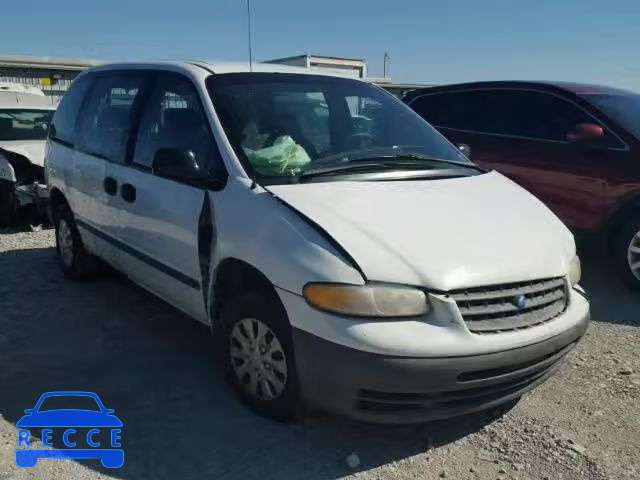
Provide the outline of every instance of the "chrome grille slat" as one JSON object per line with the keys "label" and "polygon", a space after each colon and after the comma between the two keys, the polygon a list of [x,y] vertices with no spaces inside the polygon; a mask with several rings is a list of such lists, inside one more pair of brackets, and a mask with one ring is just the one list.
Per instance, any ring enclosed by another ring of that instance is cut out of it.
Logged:
{"label": "chrome grille slat", "polygon": [[456,301],[468,301],[489,300],[497,298],[502,298],[512,296],[519,294],[523,294],[527,295],[556,289],[559,287],[564,287],[564,280],[560,278],[551,280],[534,282],[528,282],[514,286],[505,285],[501,288],[468,289],[463,291],[453,292],[449,295]]}
{"label": "chrome grille slat", "polygon": [[[483,315],[489,313],[502,313],[519,312],[518,308],[510,302],[492,303],[485,305],[472,306],[471,302],[458,303],[461,314],[465,316]],[[533,297],[526,297],[527,299],[525,310],[546,305],[555,301],[562,299],[565,295],[564,291],[556,289],[545,294]]]}
{"label": "chrome grille slat", "polygon": [[[543,280],[461,290],[448,293],[451,298],[456,301],[459,310],[467,326],[471,332],[482,334],[487,333],[496,333],[532,327],[551,320],[556,317],[565,310],[567,303],[567,288],[566,281],[562,278]],[[519,308],[514,301],[516,297],[521,295],[525,297],[524,305]]]}

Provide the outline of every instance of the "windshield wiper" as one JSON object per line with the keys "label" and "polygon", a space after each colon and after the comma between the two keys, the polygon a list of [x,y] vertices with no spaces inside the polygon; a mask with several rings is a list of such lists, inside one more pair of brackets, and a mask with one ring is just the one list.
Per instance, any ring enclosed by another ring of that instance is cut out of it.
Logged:
{"label": "windshield wiper", "polygon": [[370,161],[374,159],[381,159],[386,162],[397,162],[404,165],[405,164],[404,160],[410,160],[410,163],[418,163],[422,165],[436,163],[454,165],[466,168],[473,168],[484,172],[485,170],[472,162],[468,162],[445,159],[430,157],[418,154],[414,154],[406,153],[408,154],[388,155],[371,157],[360,159],[352,160],[352,162],[366,161]]}
{"label": "windshield wiper", "polygon": [[299,181],[315,176],[336,174],[344,172],[382,170],[394,170],[416,169],[421,170],[434,168],[434,164],[439,164],[454,165],[458,167],[475,169],[482,172],[486,172],[486,170],[471,162],[467,162],[436,158],[417,154],[406,153],[408,154],[388,155],[377,155],[369,157],[364,157],[351,160],[335,165],[319,168],[315,168],[304,171],[298,178]]}
{"label": "windshield wiper", "polygon": [[[433,163],[443,163],[450,164],[466,168],[479,168],[475,164],[443,160],[433,160],[422,157],[417,157],[401,155],[402,156],[378,157],[374,157],[383,161],[372,161],[372,159],[358,159],[345,164],[307,170],[300,174],[298,178],[298,182],[303,182],[312,177],[344,173],[365,172],[370,172],[382,170],[434,170]],[[406,157],[410,160],[405,161]]]}

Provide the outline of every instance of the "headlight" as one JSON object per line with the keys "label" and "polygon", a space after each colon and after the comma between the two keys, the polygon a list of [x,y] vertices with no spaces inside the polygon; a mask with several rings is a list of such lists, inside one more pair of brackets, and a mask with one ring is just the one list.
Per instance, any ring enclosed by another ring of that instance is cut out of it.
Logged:
{"label": "headlight", "polygon": [[318,309],[340,314],[352,316],[373,317],[398,317],[417,316],[425,314],[430,310],[427,298],[424,292],[413,288],[400,286],[370,285],[361,286],[334,284],[307,284],[303,292],[304,297],[309,304]]}
{"label": "headlight", "polygon": [[579,258],[576,254],[571,262],[569,274],[569,279],[571,287],[578,284],[581,278],[581,263]]}

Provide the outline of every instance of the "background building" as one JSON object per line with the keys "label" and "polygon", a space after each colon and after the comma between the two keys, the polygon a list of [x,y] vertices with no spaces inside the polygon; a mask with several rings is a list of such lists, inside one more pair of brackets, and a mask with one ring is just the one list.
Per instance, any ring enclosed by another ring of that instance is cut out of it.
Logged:
{"label": "background building", "polygon": [[366,61],[359,59],[353,59],[337,57],[323,56],[319,56],[306,54],[302,55],[269,60],[266,60],[265,63],[271,63],[295,66],[306,68],[317,68],[351,76],[358,78],[367,78]]}
{"label": "background building", "polygon": [[[18,83],[37,87],[43,90],[51,100],[53,104],[57,103],[74,79],[81,71],[105,62],[97,60],[70,58],[0,55],[0,82]],[[312,55],[305,54],[290,57],[269,60],[265,63],[272,63],[296,66],[307,68],[318,68],[357,78],[368,79],[398,96],[412,89],[427,86],[415,84],[394,84],[390,78],[371,78],[367,76],[367,65],[365,60],[359,59]]]}
{"label": "background building", "polygon": [[93,60],[64,58],[41,57],[2,55],[0,59],[0,82],[18,83],[37,87],[43,90],[51,99],[52,103],[56,103],[68,88],[74,78],[82,71],[101,62]]}

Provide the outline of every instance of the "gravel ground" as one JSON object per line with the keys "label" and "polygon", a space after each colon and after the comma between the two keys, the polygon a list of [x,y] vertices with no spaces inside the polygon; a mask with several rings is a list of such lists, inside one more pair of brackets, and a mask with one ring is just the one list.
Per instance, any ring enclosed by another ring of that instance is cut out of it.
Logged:
{"label": "gravel ground", "polygon": [[[0,479],[122,478],[185,479],[189,478],[324,479],[343,477],[370,479],[624,479],[640,479],[640,357],[640,297],[619,284],[596,253],[585,254],[584,285],[592,295],[593,322],[585,338],[553,378],[495,419],[482,415],[427,425],[395,427],[360,424],[330,416],[317,416],[295,425],[280,425],[256,417],[237,402],[225,386],[216,364],[207,330],[113,273],[89,282],[75,283],[62,276],[54,258],[53,231],[29,233],[3,232],[0,241]],[[13,464],[17,437],[16,422],[45,390],[94,390],[123,422],[124,467],[109,471],[93,461],[41,460],[34,469],[19,469]]]}

